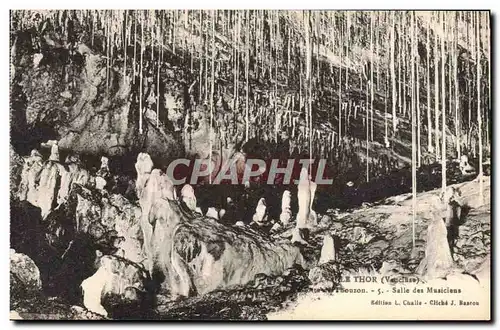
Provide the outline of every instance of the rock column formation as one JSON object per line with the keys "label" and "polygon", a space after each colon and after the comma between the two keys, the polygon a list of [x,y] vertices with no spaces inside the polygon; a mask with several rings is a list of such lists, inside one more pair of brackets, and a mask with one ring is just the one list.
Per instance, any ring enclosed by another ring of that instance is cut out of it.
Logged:
{"label": "rock column formation", "polygon": [[278,275],[295,264],[305,266],[305,261],[298,248],[285,241],[281,242],[243,227],[233,226],[226,226],[207,216],[200,216],[184,210],[179,201],[175,200],[172,187],[168,187],[166,176],[160,174],[159,170],[154,169],[150,157],[146,154],[139,154],[136,165],[137,173],[137,191],[142,212],[141,226],[144,226],[145,240],[144,244],[147,248],[150,270],[154,281],[160,280],[161,284],[160,292],[168,292],[172,297],[202,294],[218,289],[223,289],[233,285],[244,284],[252,280],[256,274]]}
{"label": "rock column formation", "polygon": [[312,207],[317,184],[311,181],[306,167],[301,169],[298,187],[298,202],[299,208],[297,216],[296,228],[293,233],[292,240],[293,243],[307,244],[301,235],[301,231],[313,228],[317,225],[317,216]]}

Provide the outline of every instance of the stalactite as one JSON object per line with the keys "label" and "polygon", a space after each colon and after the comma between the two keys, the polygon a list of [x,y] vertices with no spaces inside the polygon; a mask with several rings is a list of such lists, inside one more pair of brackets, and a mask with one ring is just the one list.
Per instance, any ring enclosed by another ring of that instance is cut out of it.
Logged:
{"label": "stalactite", "polygon": [[135,82],[136,75],[137,75],[136,71],[136,67],[137,59],[136,61],[137,45],[137,15],[133,15],[135,16],[134,23],[134,49],[133,68],[133,78]]}
{"label": "stalactite", "polygon": [[[366,114],[365,118],[366,126],[366,180],[368,183],[370,178],[369,169],[369,162],[370,136],[369,131],[370,133],[370,114],[371,106],[369,107],[369,100],[368,98],[369,94],[368,89],[371,84],[367,76],[366,95],[366,106],[365,110]],[[370,12],[370,47],[371,55],[373,52],[373,43],[371,37],[372,37],[373,23],[373,12]],[[372,67],[370,62],[370,71],[372,71]],[[370,92],[370,100],[372,94]]]}
{"label": "stalactite", "polygon": [[143,135],[143,106],[142,108],[143,97],[142,92],[143,94],[143,64],[144,42],[144,15],[142,10],[141,12],[141,37],[140,58],[140,69],[139,76],[140,74],[139,85],[139,134]]}
{"label": "stalactite", "polygon": [[393,10],[391,13],[391,20],[392,24],[391,29],[390,62],[392,85],[392,112],[393,132],[393,136],[395,133],[397,128],[396,113],[396,88],[395,65],[395,13]]}
{"label": "stalactite", "polygon": [[349,57],[350,51],[350,13],[348,10],[346,13],[346,31],[345,50],[346,48],[345,57],[346,68],[345,71],[345,89],[347,96],[348,94],[348,89],[349,73],[350,55]]}
{"label": "stalactite", "polygon": [[373,28],[373,10],[370,14],[370,83],[370,107],[371,121],[370,128],[371,140],[372,142],[374,138],[373,135],[373,123],[374,119],[373,118],[374,112],[373,105],[374,95],[374,91],[373,87],[374,83],[373,68],[374,68],[373,63],[373,54],[374,50],[373,33],[374,35]]}
{"label": "stalactite", "polygon": [[[439,83],[438,52],[438,35],[436,31],[434,31],[435,38],[434,49],[434,86],[435,88],[434,93],[435,101],[434,99],[435,111],[435,150],[436,162],[439,161],[440,154],[439,139],[440,130],[439,125]],[[436,19],[436,25],[440,24],[439,23],[439,13]]]}
{"label": "stalactite", "polygon": [[[208,39],[209,33],[205,33],[204,36],[205,41],[204,54],[204,59],[205,63],[204,70],[204,80],[205,84],[204,93],[204,100],[205,104],[208,104],[209,100],[209,75],[208,77],[209,71],[209,62],[210,58],[209,51]],[[209,28],[210,30],[210,26],[208,26],[210,23],[210,22],[207,23],[207,32]],[[202,22],[208,21],[208,19],[206,19]],[[208,13],[206,13],[207,15],[208,17]]]}
{"label": "stalactite", "polygon": [[404,69],[402,75],[402,94],[403,118],[407,118],[407,84],[408,80],[407,77],[408,57],[409,52],[408,49],[408,44],[406,38],[406,25],[407,23],[406,18],[407,12],[404,12],[403,17],[402,29],[403,47],[403,67]]}
{"label": "stalactite", "polygon": [[279,53],[278,48],[280,44],[279,33],[279,18],[277,10],[274,15],[276,18],[276,22],[273,23],[273,27],[276,29],[275,34],[274,46],[275,52],[274,68],[275,76],[273,90],[274,105],[275,127],[275,131],[274,138],[276,144],[278,141],[278,135],[280,119],[279,115],[277,111],[278,107],[278,94],[277,90],[278,86],[278,80],[279,58]]}
{"label": "stalactite", "polygon": [[477,43],[476,44],[477,49],[476,54],[476,66],[477,70],[476,74],[477,80],[477,116],[479,148],[479,174],[478,178],[479,182],[479,200],[482,204],[484,200],[483,173],[483,156],[482,133],[482,122],[481,99],[481,68],[481,41],[480,18],[481,12],[477,11],[476,14],[477,36],[476,39]]}
{"label": "stalactite", "polygon": [[485,118],[486,120],[486,141],[489,153],[491,158],[490,141],[491,141],[490,136],[490,125],[489,118],[491,114],[491,68],[490,64],[491,48],[491,41],[490,39],[491,35],[491,31],[490,22],[491,18],[489,14],[485,13],[486,36],[486,41],[487,49],[486,53],[487,69],[487,81],[486,88],[487,86],[488,107],[485,109],[487,110]]}
{"label": "stalactite", "polygon": [[110,24],[110,19],[106,13],[105,18],[105,31],[106,41],[105,45],[106,49],[106,93],[110,92],[109,91],[109,86],[110,66],[110,46],[111,42],[110,41],[110,37],[111,33],[110,28],[111,22]]}
{"label": "stalactite", "polygon": [[128,45],[127,40],[128,34],[127,36],[128,28],[127,30],[128,22],[128,11],[125,11],[125,27],[124,32],[125,34],[123,46],[124,57],[123,72],[123,79],[124,83],[126,82],[127,74],[126,70],[127,66],[127,53]]}
{"label": "stalactite", "polygon": [[[413,42],[415,43],[414,48],[414,57],[416,57],[415,61],[416,61],[415,65],[416,75],[415,79],[416,81],[416,100],[417,122],[417,166],[420,167],[421,165],[421,123],[420,100],[420,80],[419,69],[420,57],[416,49],[418,45],[418,35]],[[415,21],[415,13],[413,13],[413,18]],[[417,29],[416,25],[413,29]]]}
{"label": "stalactite", "polygon": [[415,12],[411,12],[411,41],[410,39],[411,45],[410,57],[411,63],[411,77],[410,81],[411,89],[411,115],[412,137],[412,245],[415,249],[415,226],[417,203],[416,199],[417,197],[417,189],[416,170],[417,164],[416,145],[417,143],[416,138],[416,121],[420,118],[416,118],[415,110],[415,86],[414,81],[419,78],[415,76],[415,65],[416,67],[415,59],[416,55],[415,46]]}
{"label": "stalactite", "polygon": [[442,117],[442,141],[441,154],[442,176],[442,192],[444,193],[446,190],[446,128],[446,113],[445,90],[445,53],[444,48],[445,42],[444,38],[446,35],[445,12],[442,12],[441,21],[442,26],[444,31],[441,40],[441,71],[442,77],[441,82],[442,110],[441,109]]}
{"label": "stalactite", "polygon": [[[338,144],[341,145],[342,129],[342,93],[341,89],[342,83],[342,71],[343,47],[339,47],[339,56],[340,60],[339,69],[339,73],[338,94],[338,133],[339,139]],[[341,36],[340,41],[341,45],[343,44],[342,33],[342,27],[340,30],[340,34]]]}
{"label": "stalactite", "polygon": [[400,22],[398,34],[398,53],[397,51],[398,57],[398,106],[399,114],[402,114],[402,79],[401,79],[402,61],[403,52],[402,45],[402,37],[401,32],[402,18],[402,14],[400,14],[401,18],[400,17]]}
{"label": "stalactite", "polygon": [[178,11],[177,10],[173,10],[172,12],[173,16],[172,33],[172,50],[173,54],[176,54],[176,31],[177,19],[177,15]]}
{"label": "stalactite", "polygon": [[[389,140],[388,136],[388,106],[387,102],[389,97],[388,88],[389,90],[389,76],[387,73],[384,77],[385,86],[384,89],[384,144],[387,149]],[[389,71],[389,67],[390,65],[389,63],[387,70]]]}
{"label": "stalactite", "polygon": [[[213,128],[214,106],[214,91],[215,79],[214,74],[215,72],[214,67],[216,51],[215,46],[215,16],[217,11],[212,11],[211,14],[212,22],[211,45],[211,79],[210,102],[210,116],[209,137],[210,151],[209,158],[209,162],[211,168],[212,166],[213,141]],[[209,178],[209,183],[212,184],[212,174],[210,171]]]}
{"label": "stalactite", "polygon": [[[312,121],[312,74],[313,76],[312,69],[312,52],[314,45],[314,41],[311,37],[312,23],[311,12],[309,11],[307,15],[307,35],[308,41],[307,54],[308,60],[307,64],[306,77],[308,88],[307,96],[308,96],[307,104],[309,120],[308,136],[309,140],[309,150],[310,160],[312,160],[312,139],[313,141],[312,130],[313,126]],[[309,167],[309,173],[311,170]]]}
{"label": "stalactite", "polygon": [[237,11],[236,14],[237,25],[236,26],[236,89],[235,95],[236,99],[236,106],[235,108],[238,113],[239,111],[239,88],[240,66],[240,36],[241,18],[240,11]]}
{"label": "stalactite", "polygon": [[[157,75],[156,90],[157,88],[156,95],[156,103],[157,107],[156,112],[156,123],[157,127],[159,127],[160,119],[159,121],[160,114],[159,116],[160,102],[160,71],[162,64],[163,47],[162,30],[162,21],[159,22],[161,23],[157,25],[157,32],[156,36],[157,42],[158,43],[160,48],[158,52]],[[160,42],[158,42],[159,38]]]}
{"label": "stalactite", "polygon": [[[467,58],[467,80],[468,102],[468,127],[470,131],[472,120],[472,94],[473,82],[470,63],[471,60],[469,56]],[[471,49],[471,53],[473,53],[475,46],[471,48],[470,41],[471,37],[470,32],[470,28],[473,24],[473,13],[466,13],[471,16],[469,18],[468,16],[467,33],[467,49]],[[470,151],[471,146],[469,144],[468,147]]]}
{"label": "stalactite", "polygon": [[291,29],[289,25],[287,25],[288,42],[287,43],[287,84],[289,84],[290,70],[290,64],[291,56],[290,58],[291,44],[291,40],[292,38],[290,34],[291,33]]}
{"label": "stalactite", "polygon": [[456,143],[457,159],[460,159],[461,155],[461,149],[460,144],[461,138],[460,129],[459,106],[459,102],[458,79],[458,21],[458,15],[459,14],[455,13],[455,18],[454,31],[455,29],[453,45],[454,44],[453,50],[454,70],[454,85],[455,107],[455,127]]}
{"label": "stalactite", "polygon": [[247,9],[245,13],[246,19],[246,34],[245,41],[246,47],[245,54],[246,52],[245,63],[245,82],[246,80],[245,86],[246,94],[245,115],[245,121],[246,125],[245,134],[245,141],[247,142],[249,139],[249,58],[250,54],[249,53],[250,49],[249,30],[249,12]]}
{"label": "stalactite", "polygon": [[[375,73],[376,71],[376,90],[378,93],[379,89],[379,79],[380,75],[379,66],[379,55],[378,53],[379,49],[378,42],[379,37],[378,28],[380,26],[379,17],[379,12],[376,12],[376,25],[375,25],[377,28],[374,34],[375,36],[375,41],[374,48],[375,54],[376,68]],[[372,130],[372,134],[373,136],[373,132]],[[372,135],[372,139],[373,141],[373,137]]]}
{"label": "stalactite", "polygon": [[426,76],[427,84],[426,82],[427,96],[426,102],[427,112],[427,143],[428,141],[427,150],[428,152],[432,152],[433,145],[432,144],[432,128],[431,107],[431,103],[430,98],[431,100],[430,87],[430,37],[429,39],[430,33],[430,20],[431,19],[427,20],[426,33],[426,54],[427,58],[426,63]]}

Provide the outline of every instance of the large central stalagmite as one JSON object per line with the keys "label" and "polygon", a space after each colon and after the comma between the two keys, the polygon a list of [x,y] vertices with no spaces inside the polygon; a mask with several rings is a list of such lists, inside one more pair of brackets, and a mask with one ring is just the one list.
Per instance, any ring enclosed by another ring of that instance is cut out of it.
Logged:
{"label": "large central stalagmite", "polygon": [[173,296],[186,296],[205,293],[213,290],[246,283],[252,280],[256,274],[262,273],[276,276],[295,264],[305,266],[305,262],[298,248],[287,242],[273,241],[250,229],[224,225],[208,217],[201,216],[182,207],[171,193],[166,182],[170,180],[153,167],[150,157],[146,154],[139,154],[136,165],[138,177],[137,186],[139,199],[143,214],[142,221],[146,247],[153,279],[161,279],[161,286]]}

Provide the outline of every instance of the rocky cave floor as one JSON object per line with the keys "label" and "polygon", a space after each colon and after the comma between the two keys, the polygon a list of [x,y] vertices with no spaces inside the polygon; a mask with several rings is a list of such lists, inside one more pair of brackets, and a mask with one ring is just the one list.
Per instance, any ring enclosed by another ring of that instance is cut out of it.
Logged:
{"label": "rocky cave floor", "polygon": [[[336,260],[307,270],[299,266],[287,269],[281,276],[258,275],[253,281],[224,290],[218,290],[199,296],[179,299],[172,301],[162,296],[155,297],[154,308],[145,310],[135,306],[115,310],[107,318],[85,309],[81,301],[48,293],[47,287],[56,287],[59,283],[42,283],[45,279],[35,272],[37,255],[50,255],[41,244],[37,248],[18,251],[19,241],[11,250],[11,319],[65,319],[78,320],[129,319],[181,320],[204,319],[217,319],[264,320],[269,313],[281,310],[295,301],[299,295],[322,291],[335,296],[334,289],[339,287],[341,275],[363,271],[382,272],[381,267],[387,271],[387,265],[391,265],[391,271],[413,274],[425,253],[427,226],[430,220],[439,216],[440,188],[429,191],[417,195],[417,212],[415,225],[416,245],[412,250],[412,203],[411,194],[394,196],[350,210],[329,209],[325,214],[318,214],[318,226],[310,231],[308,239],[309,245],[301,247],[303,256],[311,260],[319,260],[324,236],[329,233],[335,240]],[[463,203],[470,208],[464,224],[460,226],[454,257],[455,264],[460,270],[472,274],[489,257],[491,233],[490,177],[484,177],[484,203],[479,202],[478,193],[479,186],[477,179],[453,185],[461,190]],[[96,196],[82,188],[71,191],[68,204],[75,200],[70,197],[76,194],[81,212],[81,201],[87,199],[89,205],[102,197],[116,211],[92,214],[90,205],[84,212],[89,218],[96,217],[103,223],[111,219],[126,219],[134,218],[129,202],[121,196]],[[17,239],[15,221],[29,221],[30,216],[25,204],[16,201],[11,207],[11,212],[19,212],[11,221],[12,239]],[[271,238],[289,240],[296,224],[292,223],[271,234]],[[88,232],[104,230],[98,226],[94,230],[95,219],[90,219]],[[67,271],[62,271],[60,279],[72,278]],[[36,234],[25,239],[36,240]],[[121,236],[135,235],[129,231]],[[57,279],[52,273],[50,281]],[[89,274],[77,278],[86,278]]]}

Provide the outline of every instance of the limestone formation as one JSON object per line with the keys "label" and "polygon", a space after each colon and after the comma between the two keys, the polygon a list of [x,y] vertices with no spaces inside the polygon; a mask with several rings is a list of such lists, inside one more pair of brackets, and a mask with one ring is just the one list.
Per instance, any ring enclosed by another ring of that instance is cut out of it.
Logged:
{"label": "limestone formation", "polygon": [[308,245],[307,241],[306,241],[302,238],[301,229],[297,227],[292,230],[292,234],[291,243],[294,244]]}
{"label": "limestone formation", "polygon": [[320,258],[318,264],[320,265],[331,261],[335,261],[336,257],[336,253],[335,249],[334,240],[332,236],[328,234],[326,234],[323,239],[323,243],[321,251]]}
{"label": "limestone formation", "polygon": [[96,187],[97,189],[103,191],[107,183],[107,181],[103,178],[99,176],[97,176],[95,180]]}
{"label": "limestone formation", "polygon": [[30,156],[25,158],[21,176],[21,180],[20,187],[18,191],[19,200],[26,200],[33,205],[41,208],[43,219],[54,209],[66,201],[73,183],[77,183],[84,186],[91,185],[94,179],[90,175],[87,170],[81,168],[77,162],[72,162],[66,165],[63,165],[56,161],[44,161],[38,151],[33,150]]}
{"label": "limestone formation", "polygon": [[[162,197],[161,193],[147,194],[148,186],[152,184],[154,170],[148,169],[151,173],[149,178],[144,178],[144,168],[138,158],[138,195],[143,214],[148,215],[140,221],[142,225],[154,226],[155,230],[151,232],[148,259],[152,262],[147,266],[155,269],[153,280],[161,279],[161,288],[174,297],[201,294],[217,289],[225,288],[232,285],[249,283],[257,273],[272,274],[279,274],[294,264],[304,265],[305,261],[298,248],[287,242],[276,242],[265,235],[236,226],[225,226],[209,216],[197,216],[182,211],[182,207],[178,201]],[[143,154],[140,159],[148,159]],[[149,204],[149,212],[144,211]]]}
{"label": "limestone formation", "polygon": [[284,226],[288,225],[290,221],[292,216],[290,204],[291,204],[291,194],[289,190],[285,190],[282,197],[281,212],[280,217],[280,221]]}
{"label": "limestone formation", "polygon": [[303,167],[300,173],[297,196],[299,209],[297,215],[296,227],[292,236],[292,243],[307,244],[302,235],[302,231],[314,228],[317,224],[317,217],[316,213],[312,208],[317,184],[313,182],[310,179],[307,168]]}
{"label": "limestone formation", "polygon": [[51,146],[51,153],[49,159],[49,160],[57,162],[61,161],[60,160],[59,151],[58,142],[55,140],[54,140]]}
{"label": "limestone formation", "polygon": [[[112,298],[114,304],[125,305],[142,305],[146,297],[146,291],[148,276],[144,269],[137,265],[125,259],[114,256],[103,256],[100,261],[100,265],[96,273],[83,281],[81,285],[84,305],[87,309],[93,312],[104,316],[108,316],[108,311],[103,307],[103,302],[107,297]],[[110,306],[115,308],[118,306]]]}
{"label": "limestone formation", "polygon": [[187,184],[182,187],[180,194],[181,196],[181,200],[191,211],[195,211],[197,208],[197,202],[193,187],[191,185]]}
{"label": "limestone formation", "polygon": [[279,232],[281,229],[282,231],[282,226],[279,222],[275,222],[277,223],[274,223],[270,230],[270,233],[273,234]]}
{"label": "limestone formation", "polygon": [[39,176],[40,171],[43,169],[43,159],[40,153],[36,150],[32,150],[30,156],[24,158],[24,163],[21,174],[21,179],[20,186],[18,192],[19,196],[19,200],[26,200],[32,204],[37,205],[38,194],[37,187],[37,183]]}
{"label": "limestone formation", "polygon": [[219,218],[219,212],[216,208],[212,207],[209,207],[205,216],[218,220]]}
{"label": "limestone formation", "polygon": [[109,179],[111,175],[108,163],[109,165],[109,159],[106,157],[102,156],[101,159],[101,164],[99,169],[96,174],[97,177],[101,177],[105,181]]}
{"label": "limestone formation", "polygon": [[267,221],[267,210],[266,203],[264,198],[261,198],[258,203],[253,216],[252,221],[258,225],[262,225],[266,223]]}
{"label": "limestone formation", "polygon": [[310,288],[314,291],[325,291],[330,292],[339,286],[341,277],[340,278],[340,274],[339,266],[336,262],[332,261],[330,262],[324,263],[315,267],[311,268],[309,272],[308,277],[311,283]]}
{"label": "limestone formation", "polygon": [[24,254],[18,253],[12,249],[10,251],[10,289],[12,298],[20,299],[27,296],[41,292],[42,286],[40,271],[37,266],[31,258]]}
{"label": "limestone formation", "polygon": [[313,202],[317,184],[311,181],[308,173],[307,168],[304,167],[301,169],[298,187],[298,200],[299,208],[297,216],[297,228],[303,229],[307,229],[312,228],[316,225],[317,219],[316,213],[312,209]]}
{"label": "limestone formation", "polygon": [[462,199],[461,192],[457,187],[448,186],[444,193],[441,193],[441,200],[443,204],[444,210],[444,214],[443,218],[447,229],[448,235],[448,242],[453,255],[456,240],[459,234],[459,227],[464,223],[468,208],[464,203]]}
{"label": "limestone formation", "polygon": [[140,206],[142,211],[141,220],[141,227],[143,232],[144,242],[144,248],[146,252],[148,266],[148,270],[152,272],[151,239],[153,232],[153,226],[149,221],[150,212],[154,204],[160,199],[171,200],[175,200],[176,196],[174,187],[170,179],[158,169],[153,169],[153,163],[151,157],[146,153],[139,153],[135,166],[137,173],[136,188]]}
{"label": "limestone formation", "polygon": [[425,256],[420,263],[416,272],[421,275],[425,276],[428,278],[439,278],[448,275],[453,267],[453,261],[448,242],[447,235],[447,228],[441,218],[435,217],[429,225],[427,231],[427,238],[426,242]]}
{"label": "limestone formation", "polygon": [[475,168],[469,163],[469,160],[467,155],[462,155],[460,158],[460,160],[459,167],[462,174],[462,175],[467,176],[475,174],[476,172]]}

